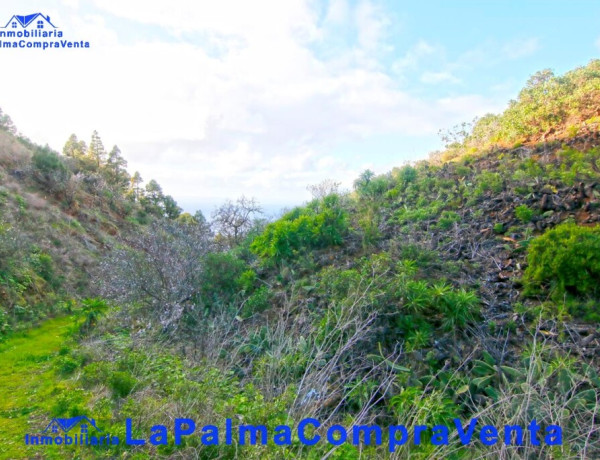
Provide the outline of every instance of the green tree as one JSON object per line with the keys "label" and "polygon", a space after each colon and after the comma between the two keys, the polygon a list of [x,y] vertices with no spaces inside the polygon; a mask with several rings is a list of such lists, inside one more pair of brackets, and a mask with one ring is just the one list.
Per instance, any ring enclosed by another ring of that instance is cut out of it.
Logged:
{"label": "green tree", "polygon": [[144,196],[140,200],[144,208],[147,212],[156,216],[164,216],[164,195],[161,187],[156,180],[152,179],[146,184]]}
{"label": "green tree", "polygon": [[163,198],[163,202],[162,202],[165,215],[167,217],[170,219],[176,219],[181,215],[182,210],[174,199],[171,195],[167,195]]}
{"label": "green tree", "polygon": [[93,160],[96,166],[100,167],[103,162],[105,161],[106,153],[104,146],[98,133],[95,129],[93,132],[88,150],[88,157]]}
{"label": "green tree", "polygon": [[200,224],[202,225],[206,225],[207,223],[207,221],[204,215],[201,210],[197,210],[193,216],[196,221]]}
{"label": "green tree", "polygon": [[141,199],[142,191],[141,184],[143,183],[143,179],[137,170],[130,179],[130,192],[132,193],[134,200],[138,201]]}
{"label": "green tree", "polygon": [[194,216],[187,212],[184,212],[179,215],[176,220],[179,224],[186,225],[197,225],[198,223]]}
{"label": "green tree", "polygon": [[64,155],[70,158],[79,159],[83,158],[87,150],[86,143],[82,140],[80,142],[75,134],[71,134],[71,135],[65,144],[63,148],[63,155]]}
{"label": "green tree", "polygon": [[6,131],[10,133],[11,134],[16,135],[17,130],[13,123],[11,119],[7,114],[3,113],[2,109],[0,107],[0,130]]}
{"label": "green tree", "polygon": [[121,188],[125,188],[129,181],[129,175],[127,172],[127,162],[123,157],[119,148],[115,145],[109,153],[107,159],[105,169],[108,182]]}

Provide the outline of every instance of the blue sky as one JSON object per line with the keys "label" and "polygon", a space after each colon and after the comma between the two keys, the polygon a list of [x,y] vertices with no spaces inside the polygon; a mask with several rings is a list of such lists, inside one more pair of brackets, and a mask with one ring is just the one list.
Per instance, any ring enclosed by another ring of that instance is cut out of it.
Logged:
{"label": "blue sky", "polygon": [[243,195],[256,197],[269,211],[301,203],[310,197],[305,187],[331,178],[349,189],[354,178],[367,167],[381,174],[405,162],[426,158],[428,152],[442,147],[437,132],[486,113],[501,111],[534,72],[548,67],[560,73],[585,64],[600,54],[600,1],[433,1],[405,2],[386,0],[273,0],[204,2],[177,0],[169,2],[105,0],[5,1],[0,5],[0,22],[6,22],[12,14],[47,13],[68,39],[91,41],[90,50],[0,50],[4,71],[0,77],[0,105],[28,137],[59,150],[72,132],[87,140],[94,129],[98,130],[107,148],[117,143],[130,163],[147,180],[154,178],[188,211],[200,208],[207,214],[222,201]]}

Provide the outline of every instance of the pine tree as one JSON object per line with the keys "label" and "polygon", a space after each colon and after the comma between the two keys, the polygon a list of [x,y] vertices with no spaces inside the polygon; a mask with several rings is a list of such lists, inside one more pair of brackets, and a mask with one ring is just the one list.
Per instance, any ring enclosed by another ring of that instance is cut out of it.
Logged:
{"label": "pine tree", "polygon": [[115,145],[109,153],[107,158],[105,170],[106,168],[109,183],[125,188],[129,180],[129,176],[126,169],[127,165],[127,161],[123,157],[119,148]]}
{"label": "pine tree", "polygon": [[134,199],[139,202],[141,191],[141,184],[143,183],[143,179],[138,171],[137,170],[131,178],[130,181],[131,186],[130,189],[133,193]]}
{"label": "pine tree", "polygon": [[106,156],[106,152],[103,145],[102,141],[97,131],[95,129],[92,134],[91,141],[88,150],[88,155],[95,163],[98,168],[104,161]]}
{"label": "pine tree", "polygon": [[177,219],[180,215],[183,209],[179,207],[177,203],[171,195],[168,195],[163,198],[163,205],[165,216],[171,219]]}
{"label": "pine tree", "polygon": [[153,179],[146,184],[145,188],[145,192],[143,197],[140,201],[147,212],[152,214],[156,216],[164,216],[164,195],[161,187],[158,182]]}
{"label": "pine tree", "polygon": [[65,144],[63,148],[63,154],[68,157],[76,159],[80,159],[84,157],[87,147],[84,141],[79,141],[76,135],[72,134],[69,138]]}

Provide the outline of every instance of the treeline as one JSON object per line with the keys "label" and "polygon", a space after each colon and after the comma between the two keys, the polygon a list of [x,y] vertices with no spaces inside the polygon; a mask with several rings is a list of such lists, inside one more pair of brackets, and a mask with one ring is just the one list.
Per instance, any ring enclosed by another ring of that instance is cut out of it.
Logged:
{"label": "treeline", "polygon": [[110,151],[106,150],[98,132],[94,131],[88,146],[73,133],[65,143],[62,154],[69,159],[75,173],[81,172],[98,175],[104,182],[104,187],[107,197],[111,198],[115,195],[140,205],[142,212],[137,212],[142,224],[147,222],[146,215],[157,217],[165,217],[171,219],[175,219],[181,215],[182,210],[171,195],[165,195],[159,183],[153,179],[144,185],[144,181],[139,172],[129,173],[127,169],[127,162],[118,146],[114,145]]}
{"label": "treeline", "polygon": [[31,165],[21,164],[11,171],[22,179],[30,175],[41,187],[43,191],[49,193],[59,200],[67,207],[76,206],[85,199],[77,193],[83,191],[102,198],[122,217],[130,217],[142,224],[148,223],[151,217],[177,219],[183,211],[172,196],[164,193],[159,183],[153,179],[145,183],[139,172],[129,173],[127,169],[128,164],[119,147],[115,144],[110,150],[106,149],[98,132],[94,131],[88,144],[73,134],[67,140],[60,155],[48,146],[40,147],[18,132],[10,117],[0,109],[0,130],[13,137],[28,150],[32,151]]}

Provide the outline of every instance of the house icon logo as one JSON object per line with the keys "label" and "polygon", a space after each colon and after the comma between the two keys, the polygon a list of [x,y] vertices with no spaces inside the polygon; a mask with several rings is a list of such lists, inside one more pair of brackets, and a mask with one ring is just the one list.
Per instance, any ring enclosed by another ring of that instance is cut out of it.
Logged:
{"label": "house icon logo", "polygon": [[18,28],[25,29],[50,30],[58,28],[50,21],[50,17],[38,12],[33,14],[25,15],[13,15],[3,28],[20,29]]}
{"label": "house icon logo", "polygon": [[79,434],[88,434],[91,428],[96,431],[102,431],[97,427],[94,419],[90,419],[86,416],[78,416],[71,418],[54,418],[42,433],[50,433],[54,434],[62,432],[66,433],[79,427]]}
{"label": "house icon logo", "polygon": [[90,41],[82,40],[63,39],[63,31],[53,23],[49,15],[39,12],[30,14],[24,15],[15,14],[5,23],[0,21],[0,50],[7,49],[38,49],[45,50],[61,48],[90,48]]}
{"label": "house icon logo", "polygon": [[74,446],[106,446],[117,445],[119,441],[118,437],[105,434],[98,426],[95,420],[84,415],[68,418],[53,418],[41,433],[37,434],[25,434],[25,444],[39,446],[57,445]]}

